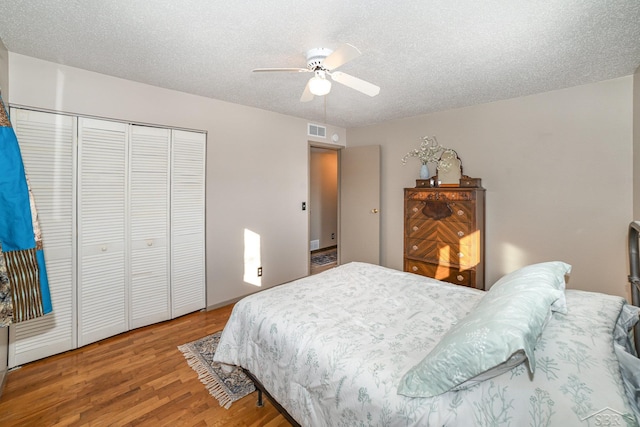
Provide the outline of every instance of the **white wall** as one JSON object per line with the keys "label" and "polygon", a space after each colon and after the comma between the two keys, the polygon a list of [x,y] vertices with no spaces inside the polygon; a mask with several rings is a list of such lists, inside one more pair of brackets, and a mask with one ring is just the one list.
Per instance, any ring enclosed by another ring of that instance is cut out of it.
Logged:
{"label": "white wall", "polygon": [[[263,274],[262,289],[306,275],[308,270],[308,211],[301,211],[301,203],[308,197],[308,149],[307,122],[301,119],[129,81],[37,59],[9,52],[10,104],[138,122],[207,131],[206,228],[207,274],[207,306],[213,307],[260,289],[243,281],[244,230],[248,229],[260,235]],[[346,140],[345,129],[327,126],[327,134],[338,133],[342,142]]]}
{"label": "white wall", "polygon": [[[626,232],[632,218],[633,206],[633,75],[621,78],[552,92],[415,117],[346,131],[328,126],[327,134],[338,133],[341,141],[349,140],[349,146],[381,144],[382,163],[381,258],[383,265],[402,269],[402,188],[416,185],[418,161],[402,166],[400,160],[405,153],[418,145],[421,135],[436,135],[442,144],[458,150],[466,175],[482,178],[487,194],[487,283],[492,283],[504,273],[527,263],[559,258],[574,265],[569,287],[627,295]],[[207,303],[211,307],[257,290],[243,281],[243,232],[246,227],[262,236],[263,287],[269,287],[307,274],[308,211],[301,211],[300,204],[306,200],[308,188],[308,140],[305,120],[137,83],[43,61],[9,52],[10,102],[14,104],[103,117],[203,130],[208,131],[207,174]]]}
{"label": "white wall", "polygon": [[403,167],[400,160],[405,153],[419,145],[419,137],[435,134],[442,145],[456,149],[462,160],[465,175],[481,178],[487,191],[486,226],[486,283],[491,284],[505,273],[526,264],[548,260],[562,260],[574,265],[569,287],[627,296],[627,227],[633,212],[632,76],[530,96],[388,122],[379,125],[347,130],[349,146],[380,144],[382,153],[381,259],[384,265],[402,270],[403,238],[403,187],[414,187],[420,163],[413,158]]}
{"label": "white wall", "polygon": [[0,39],[0,88],[1,94],[6,103],[8,99],[9,86],[8,81],[8,73],[9,75],[8,66],[8,51]]}
{"label": "white wall", "polygon": [[640,194],[637,193],[640,191],[640,66],[633,75],[633,163],[634,167],[633,174],[633,188],[638,190],[634,192],[633,209],[633,220],[640,220]]}

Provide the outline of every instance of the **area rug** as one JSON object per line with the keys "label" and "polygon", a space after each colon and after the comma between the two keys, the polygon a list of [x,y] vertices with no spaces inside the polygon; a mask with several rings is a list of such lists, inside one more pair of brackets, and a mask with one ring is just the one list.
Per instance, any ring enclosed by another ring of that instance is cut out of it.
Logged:
{"label": "area rug", "polygon": [[241,368],[235,367],[229,372],[222,367],[220,363],[213,362],[213,358],[222,332],[220,331],[213,334],[192,342],[177,347],[183,354],[187,362],[196,372],[200,380],[209,391],[209,393],[219,401],[220,405],[227,409],[236,401],[256,390],[253,383],[244,373]]}
{"label": "area rug", "polygon": [[311,254],[311,262],[312,264],[321,266],[333,263],[337,261],[337,253],[334,249],[334,251],[325,252],[321,252],[316,254]]}

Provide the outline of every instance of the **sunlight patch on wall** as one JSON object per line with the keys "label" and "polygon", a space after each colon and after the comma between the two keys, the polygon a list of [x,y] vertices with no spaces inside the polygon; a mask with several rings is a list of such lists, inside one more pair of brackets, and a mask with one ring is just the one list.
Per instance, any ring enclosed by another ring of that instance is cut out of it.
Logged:
{"label": "sunlight patch on wall", "polygon": [[521,248],[512,244],[506,242],[502,244],[502,255],[498,258],[502,260],[502,264],[499,272],[501,276],[509,273],[526,265],[526,259],[527,259],[525,251]]}
{"label": "sunlight patch on wall", "polygon": [[261,277],[258,276],[258,270],[261,266],[261,240],[260,235],[248,229],[244,229],[244,281],[255,286],[261,286]]}

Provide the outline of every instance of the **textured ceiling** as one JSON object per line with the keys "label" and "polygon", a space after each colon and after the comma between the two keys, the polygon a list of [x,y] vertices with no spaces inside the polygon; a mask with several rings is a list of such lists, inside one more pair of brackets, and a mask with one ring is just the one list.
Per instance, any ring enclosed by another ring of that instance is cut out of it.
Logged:
{"label": "textured ceiling", "polygon": [[[269,1],[225,0],[0,0],[0,37],[9,51],[105,74],[344,127],[356,127],[394,119],[563,88],[632,74],[640,64],[640,0],[454,0],[359,0],[273,0]],[[360,48],[363,55],[338,69],[382,87],[379,96],[371,98],[335,82],[329,96],[315,98],[311,103],[298,102],[310,73],[251,73],[257,67],[305,67],[305,51],[316,46],[335,49],[345,42]]]}

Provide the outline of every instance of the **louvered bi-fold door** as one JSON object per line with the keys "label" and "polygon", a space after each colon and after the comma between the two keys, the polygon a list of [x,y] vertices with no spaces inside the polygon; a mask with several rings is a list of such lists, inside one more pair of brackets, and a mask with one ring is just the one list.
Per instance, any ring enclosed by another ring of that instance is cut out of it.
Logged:
{"label": "louvered bi-fold door", "polygon": [[169,129],[156,128],[132,125],[130,141],[130,187],[131,271],[130,310],[130,327],[135,328],[170,319],[169,246],[169,158],[171,133]]}
{"label": "louvered bi-fold door", "polygon": [[39,221],[43,237],[44,252],[53,308],[53,312],[47,316],[12,325],[9,334],[9,368],[69,350],[76,347],[75,310],[75,175],[75,119],[69,116],[11,108],[11,120],[17,136],[26,170],[37,207]]}
{"label": "louvered bi-fold door", "polygon": [[173,130],[172,147],[171,200],[171,249],[172,317],[176,317],[206,307],[205,282],[205,175],[206,135],[201,133]]}
{"label": "louvered bi-fold door", "polygon": [[128,279],[126,273],[128,269],[126,245],[126,227],[125,220],[127,193],[126,178],[127,164],[128,124],[83,118],[79,118],[78,177],[78,240],[79,244],[78,275],[78,345],[82,346],[128,330],[127,307]]}

